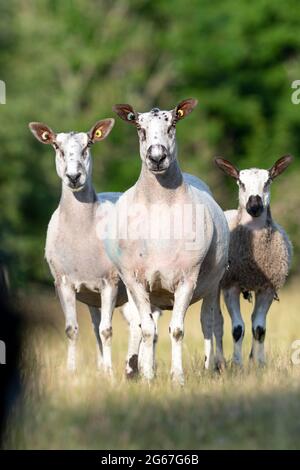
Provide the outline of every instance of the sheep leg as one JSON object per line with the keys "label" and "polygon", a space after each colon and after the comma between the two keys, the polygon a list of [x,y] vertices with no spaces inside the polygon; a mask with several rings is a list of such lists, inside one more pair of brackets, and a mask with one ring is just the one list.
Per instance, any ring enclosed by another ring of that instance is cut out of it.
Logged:
{"label": "sheep leg", "polygon": [[74,289],[70,285],[63,283],[56,285],[57,291],[60,301],[65,317],[65,331],[68,338],[67,370],[71,371],[76,371],[76,346],[78,335],[78,327],[76,309],[76,298]]}
{"label": "sheep leg", "polygon": [[155,332],[155,325],[153,320],[149,295],[141,284],[130,277],[129,279],[123,280],[129,292],[129,297],[131,297],[139,313],[142,336],[143,360],[142,369],[142,373],[145,379],[149,381],[153,379],[154,375],[154,347],[153,347]]}
{"label": "sheep leg", "polygon": [[[125,373],[128,378],[132,378],[143,368],[144,354],[144,344],[142,340],[142,333],[139,313],[129,291],[127,291],[128,301],[121,309],[122,312],[129,326],[129,340]],[[152,307],[152,315],[155,326],[153,361],[153,366],[155,370],[155,351],[158,338],[158,320],[161,314],[161,310],[157,307]]]}
{"label": "sheep leg", "polygon": [[[161,314],[161,310],[157,307],[152,306],[152,316],[155,326],[155,331],[153,345],[153,367],[155,371],[156,369],[155,357],[156,353],[156,347],[158,339],[158,320]],[[144,349],[143,342],[141,342],[139,350],[138,359],[138,364],[139,370],[142,370],[144,358]]]}
{"label": "sheep leg", "polygon": [[110,375],[112,375],[112,360],[111,353],[112,331],[112,319],[113,311],[115,307],[117,295],[117,286],[108,283],[101,289],[101,318],[99,327],[99,331],[103,349],[103,367],[104,371]]}
{"label": "sheep leg", "polygon": [[274,298],[274,291],[271,289],[269,289],[264,291],[260,291],[255,294],[255,305],[254,310],[251,317],[252,321],[252,347],[250,355],[250,359],[252,359],[256,362],[261,365],[265,364],[265,359],[264,344],[266,329],[266,320],[267,314],[272,303]]}
{"label": "sheep leg", "polygon": [[185,315],[191,301],[194,290],[194,283],[185,281],[180,284],[177,288],[174,295],[174,303],[169,330],[172,348],[172,355],[171,376],[174,382],[183,385],[184,383],[184,376],[182,362],[182,344],[184,333],[184,321]]}
{"label": "sheep leg", "polygon": [[102,343],[99,330],[101,317],[101,309],[100,309],[96,307],[89,306],[89,309],[93,325],[95,335],[97,343],[96,345],[97,361],[97,366],[98,370],[102,369],[103,367],[103,352]]}
{"label": "sheep leg", "polygon": [[215,361],[216,369],[220,371],[224,370],[225,364],[225,360],[223,350],[223,341],[224,325],[224,321],[222,313],[220,307],[220,290],[219,290],[217,299],[214,311],[214,334],[216,341],[216,354]]}
{"label": "sheep leg", "polygon": [[125,373],[127,378],[132,378],[137,375],[139,367],[138,363],[139,361],[139,351],[141,343],[142,337],[142,331],[140,325],[140,316],[135,304],[132,299],[131,294],[127,291],[128,298],[128,302],[122,306],[121,310],[129,326],[129,336],[128,349],[125,369]]}
{"label": "sheep leg", "polygon": [[154,361],[153,366],[155,370],[156,368],[155,360],[156,354],[156,350],[158,339],[158,321],[162,313],[162,311],[157,307],[153,306],[152,309],[152,315],[155,325],[155,330],[154,343],[154,347],[153,345],[154,351],[153,355],[154,357]]}
{"label": "sheep leg", "polygon": [[242,346],[245,330],[245,326],[244,322],[242,318],[240,307],[240,289],[235,286],[228,289],[224,289],[224,298],[227,309],[231,318],[232,324],[233,348],[233,358],[232,360],[234,365],[242,366],[243,362],[242,357]]}
{"label": "sheep leg", "polygon": [[202,330],[204,337],[205,366],[205,369],[211,369],[214,364],[214,356],[213,339],[214,317],[214,313],[217,307],[216,302],[216,294],[211,294],[203,299],[201,310],[201,322]]}

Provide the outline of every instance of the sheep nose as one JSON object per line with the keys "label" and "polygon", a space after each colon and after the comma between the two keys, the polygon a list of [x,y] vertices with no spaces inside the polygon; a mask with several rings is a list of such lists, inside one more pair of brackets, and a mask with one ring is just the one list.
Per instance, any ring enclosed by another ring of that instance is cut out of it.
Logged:
{"label": "sheep nose", "polygon": [[158,145],[152,145],[148,148],[147,152],[147,156],[151,162],[156,164],[158,165],[164,161],[166,159],[167,155],[167,150],[165,146],[157,144]]}
{"label": "sheep nose", "polygon": [[77,172],[79,173],[66,173],[66,175],[70,182],[74,185],[77,183],[81,176],[81,172]]}
{"label": "sheep nose", "polygon": [[250,196],[246,205],[246,209],[249,214],[254,217],[259,217],[262,213],[264,209],[263,207],[263,203],[261,198],[259,195],[253,196],[254,195]]}

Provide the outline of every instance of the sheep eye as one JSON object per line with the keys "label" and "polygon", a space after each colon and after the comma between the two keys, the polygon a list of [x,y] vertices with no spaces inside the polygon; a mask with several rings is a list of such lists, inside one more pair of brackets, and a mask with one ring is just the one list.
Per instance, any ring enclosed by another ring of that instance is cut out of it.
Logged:
{"label": "sheep eye", "polygon": [[263,188],[265,192],[267,190],[269,185],[270,185],[271,181],[272,181],[270,177],[264,184],[264,188]]}
{"label": "sheep eye", "polygon": [[167,132],[168,134],[172,134],[175,130],[175,123],[172,123],[168,128]]}
{"label": "sheep eye", "polygon": [[58,150],[59,152],[61,157],[64,157],[65,156],[64,152],[59,146],[56,142],[53,142],[53,146],[57,152]]}
{"label": "sheep eye", "polygon": [[88,153],[88,147],[90,146],[86,146],[82,151],[82,157],[85,158],[87,157]]}
{"label": "sheep eye", "polygon": [[59,152],[60,155],[63,159],[65,155],[63,150],[54,142],[53,145],[56,151],[60,151]]}
{"label": "sheep eye", "polygon": [[135,114],[133,112],[129,112],[127,115],[127,119],[130,121],[135,120]]}
{"label": "sheep eye", "polygon": [[245,185],[239,178],[238,181],[239,187],[245,191]]}

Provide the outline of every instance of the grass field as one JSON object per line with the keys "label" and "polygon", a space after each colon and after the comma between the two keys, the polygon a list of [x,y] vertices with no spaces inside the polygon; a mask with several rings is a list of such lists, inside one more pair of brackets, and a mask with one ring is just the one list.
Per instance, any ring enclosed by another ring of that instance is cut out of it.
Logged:
{"label": "grass field", "polygon": [[298,280],[281,291],[280,302],[274,302],[269,315],[266,342],[268,366],[263,369],[249,368],[247,359],[251,342],[250,311],[251,305],[244,300],[242,304],[246,321],[246,335],[244,343],[245,366],[242,371],[233,370],[230,366],[231,343],[230,324],[228,315],[223,304],[225,320],[225,351],[228,367],[222,375],[203,370],[203,341],[199,323],[199,305],[193,306],[187,314],[184,344],[184,363],[186,374],[186,385],[182,389],[173,386],[169,378],[170,348],[168,333],[169,312],[165,313],[160,321],[160,334],[157,352],[158,364],[157,378],[151,386],[141,382],[128,383],[124,378],[123,373],[127,339],[127,325],[117,310],[114,317],[113,358],[116,380],[112,383],[96,372],[95,345],[88,312],[85,306],[79,306],[80,337],[78,346],[79,366],[75,376],[70,376],[65,370],[66,348],[63,319],[59,304],[54,294],[24,297],[23,302],[26,307],[27,326],[24,335],[24,352],[22,373],[26,383],[23,402],[16,407],[10,422],[5,448],[22,449],[250,449],[291,449],[300,448],[300,367],[291,364],[292,342],[300,337],[300,292]]}

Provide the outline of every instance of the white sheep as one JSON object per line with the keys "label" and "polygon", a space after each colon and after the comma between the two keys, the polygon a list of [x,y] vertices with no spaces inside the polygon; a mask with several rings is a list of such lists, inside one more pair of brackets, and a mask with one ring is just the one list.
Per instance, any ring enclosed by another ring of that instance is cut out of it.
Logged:
{"label": "white sheep", "polygon": [[67,366],[69,370],[74,370],[76,366],[76,342],[78,334],[78,327],[76,311],[76,299],[88,305],[90,312],[98,345],[98,366],[111,375],[112,369],[111,354],[112,316],[115,305],[123,305],[127,300],[126,291],[113,265],[105,253],[102,240],[97,236],[96,230],[101,224],[106,225],[111,210],[120,194],[116,193],[103,193],[97,196],[92,184],[92,162],[90,149],[91,145],[106,138],[114,125],[114,119],[105,119],[96,123],[89,132],[54,133],[47,125],[36,122],[30,123],[29,127],[35,137],[44,144],[49,144],[54,147],[56,156],[56,170],[62,181],[62,191],[59,205],[53,214],[48,227],[45,252],[47,261],[55,281],[56,288],[65,317],[66,327],[66,333],[69,341]]}
{"label": "white sheep", "polygon": [[230,162],[221,158],[216,158],[215,162],[222,171],[236,180],[239,188],[239,209],[225,212],[230,230],[229,265],[221,283],[227,308],[232,320],[232,331],[234,347],[233,358],[233,363],[242,365],[242,344],[245,328],[240,309],[240,293],[246,298],[250,298],[251,292],[255,292],[255,304],[252,316],[252,328],[253,340],[250,358],[262,365],[265,361],[264,344],[266,329],[266,317],[273,300],[277,298],[277,292],[284,285],[290,268],[292,253],[292,247],[286,232],[272,219],[270,205],[270,189],[272,181],[288,167],[293,159],[288,155],[281,158],[268,170],[253,168],[240,171]]}
{"label": "white sheep", "polygon": [[[212,332],[214,314],[219,314],[219,284],[227,264],[229,237],[228,227],[223,213],[202,181],[189,175],[182,174],[177,161],[176,124],[191,112],[197,104],[197,100],[189,99],[181,102],[172,111],[161,111],[157,107],[146,113],[138,113],[129,105],[117,105],[113,108],[123,120],[134,125],[138,133],[142,166],[139,178],[135,185],[123,194],[117,202],[116,207],[120,224],[126,226],[127,230],[126,236],[111,237],[111,243],[106,245],[107,251],[118,269],[119,273],[139,311],[143,340],[143,374],[146,379],[151,380],[154,374],[153,345],[155,334],[155,327],[151,303],[161,308],[172,309],[172,315],[169,329],[172,348],[172,358],[171,375],[176,382],[183,383],[184,379],[182,364],[182,343],[184,332],[184,318],[190,304],[203,298],[201,319],[205,340],[205,366],[209,367],[213,362]],[[169,232],[175,226],[177,234]],[[164,236],[160,235],[160,230],[164,231]],[[157,218],[151,215],[158,213]]]}

